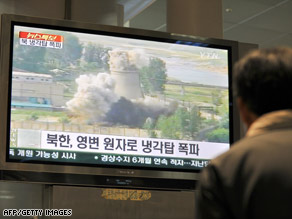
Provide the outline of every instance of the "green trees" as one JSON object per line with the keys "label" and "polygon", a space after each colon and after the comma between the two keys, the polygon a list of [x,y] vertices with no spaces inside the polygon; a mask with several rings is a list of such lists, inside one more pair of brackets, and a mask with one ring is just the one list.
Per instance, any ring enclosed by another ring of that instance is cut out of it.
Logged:
{"label": "green trees", "polygon": [[167,78],[165,63],[164,61],[158,58],[154,57],[152,57],[148,66],[144,67],[140,70],[140,78],[143,90],[146,94],[148,94],[158,92],[163,92],[164,90],[164,85],[166,82],[166,76]]}
{"label": "green trees", "polygon": [[197,106],[193,106],[189,108],[185,107],[180,107],[170,116],[160,116],[157,121],[150,120],[146,120],[143,128],[147,130],[149,137],[154,137],[174,139],[178,139],[193,140],[214,142],[223,143],[229,143],[229,117],[227,112],[220,120],[207,120],[201,117],[201,114]]}
{"label": "green trees", "polygon": [[48,73],[54,69],[61,69],[65,68],[69,66],[77,66],[80,59],[82,55],[82,49],[83,49],[82,45],[79,41],[78,37],[70,33],[63,34],[64,40],[64,44],[62,49],[47,48],[43,47],[31,46],[19,45],[19,38],[16,34],[14,37],[14,58],[13,63],[14,67],[24,70],[32,72],[37,72]]}
{"label": "green trees", "polygon": [[155,131],[155,121],[153,119],[149,118],[147,118],[143,126],[144,129],[146,129],[149,136],[149,137],[153,138],[157,138],[157,133]]}
{"label": "green trees", "polygon": [[218,122],[217,120],[215,125],[214,123],[214,126],[215,128],[206,134],[206,137],[208,141],[212,142],[229,143],[229,114],[226,112]]}
{"label": "green trees", "polygon": [[33,72],[39,72],[44,70],[44,65],[43,65],[45,58],[46,48],[39,47],[23,46],[19,44],[19,40],[18,35],[14,34],[14,50],[13,63],[14,67],[21,69],[22,69]]}
{"label": "green trees", "polygon": [[190,113],[190,123],[188,127],[189,127],[189,132],[191,139],[193,139],[197,136],[196,135],[200,129],[200,128],[202,124],[202,119],[200,115],[200,113],[198,107],[195,107],[195,106],[191,108]]}
{"label": "green trees", "polygon": [[[98,69],[100,71],[108,71],[109,67],[108,60],[109,62],[109,56],[108,52],[110,49],[98,44],[92,43],[82,44],[77,36],[71,33],[63,33],[62,35],[64,39],[63,46],[61,49],[32,46],[20,45],[18,35],[14,35],[14,59],[13,61],[14,67],[24,70],[32,72],[47,73],[53,74],[53,72],[62,72],[66,71],[71,73],[77,71],[90,71]],[[50,31],[46,34],[53,34],[58,35],[58,33],[54,31]],[[153,65],[152,68],[156,68]]]}
{"label": "green trees", "polygon": [[62,49],[49,49],[51,48],[46,49],[45,60],[44,66],[45,65],[47,69],[47,71],[54,69],[63,69],[69,66],[78,66],[82,53],[83,46],[82,45],[79,41],[78,37],[70,33],[66,33],[63,35],[64,39],[64,44]]}
{"label": "green trees", "polygon": [[145,123],[144,128],[148,128],[148,133],[152,133],[153,136],[153,131],[156,130],[162,138],[179,139],[188,139],[193,140],[196,136],[199,130],[200,130],[201,122],[201,118],[198,109],[194,106],[190,108],[179,107],[172,116],[164,116],[164,115],[159,117],[155,124],[154,125],[152,121],[151,127],[150,125]]}
{"label": "green trees", "polygon": [[108,65],[109,57],[108,50],[109,52],[110,48],[105,48],[101,46],[97,45],[93,43],[88,43],[84,48],[84,60],[87,64],[87,67],[90,68],[98,68],[106,71],[107,70],[109,69],[109,63]]}
{"label": "green trees", "polygon": [[175,115],[175,114],[173,115],[168,117],[163,115],[164,116],[160,116],[158,120],[156,125],[156,129],[160,131],[160,134],[162,138],[176,139],[180,139],[180,126],[179,121],[180,123],[180,118]]}
{"label": "green trees", "polygon": [[207,134],[207,137],[209,141],[214,142],[228,143],[229,141],[229,130],[224,128],[219,128]]}
{"label": "green trees", "polygon": [[220,116],[220,120],[216,122],[216,128],[210,132],[206,134],[206,139],[207,137],[208,141],[215,142],[228,143],[229,141],[229,123],[228,102],[228,97],[226,92],[223,92],[219,90],[215,90],[212,94],[212,102],[215,107],[215,109],[216,113]]}

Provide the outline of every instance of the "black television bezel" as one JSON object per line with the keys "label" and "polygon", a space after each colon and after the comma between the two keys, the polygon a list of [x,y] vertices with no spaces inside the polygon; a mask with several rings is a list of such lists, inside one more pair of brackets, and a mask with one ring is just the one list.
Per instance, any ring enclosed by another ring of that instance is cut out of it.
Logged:
{"label": "black television bezel", "polygon": [[232,67],[237,58],[237,42],[233,41],[209,38],[205,38],[178,34],[161,32],[129,28],[68,21],[18,15],[2,15],[1,20],[1,54],[0,97],[1,106],[0,135],[0,164],[1,178],[6,180],[29,181],[45,183],[79,185],[92,185],[122,187],[149,188],[166,189],[191,190],[195,188],[195,183],[199,178],[199,171],[180,170],[119,167],[115,166],[111,167],[102,167],[84,166],[77,164],[64,163],[60,164],[40,162],[26,163],[8,161],[8,147],[10,116],[10,92],[11,87],[9,75],[12,67],[12,49],[13,43],[11,34],[13,25],[23,25],[32,27],[51,28],[59,30],[72,30],[90,33],[92,32],[114,36],[122,36],[137,39],[143,39],[167,42],[176,42],[178,43],[191,42],[203,47],[206,46],[214,48],[223,48],[228,50],[229,68],[229,83],[230,137],[230,144],[235,141],[239,131],[239,124],[234,124],[234,117],[238,115],[234,113],[232,89]]}

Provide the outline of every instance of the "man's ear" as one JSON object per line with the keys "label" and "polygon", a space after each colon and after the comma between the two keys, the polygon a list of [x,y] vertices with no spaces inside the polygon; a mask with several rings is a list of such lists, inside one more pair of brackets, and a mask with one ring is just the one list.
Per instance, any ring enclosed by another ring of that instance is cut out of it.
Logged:
{"label": "man's ear", "polygon": [[239,110],[240,116],[243,122],[247,127],[247,130],[251,125],[258,117],[256,114],[250,111],[246,103],[243,101],[241,97],[238,97],[237,99],[237,103]]}

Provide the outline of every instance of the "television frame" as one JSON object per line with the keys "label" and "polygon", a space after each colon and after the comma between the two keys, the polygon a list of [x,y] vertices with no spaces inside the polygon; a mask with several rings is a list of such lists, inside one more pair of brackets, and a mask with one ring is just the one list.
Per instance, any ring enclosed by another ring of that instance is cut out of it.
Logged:
{"label": "television frame", "polygon": [[233,121],[238,121],[238,114],[233,106],[232,85],[232,68],[233,64],[237,59],[238,47],[237,42],[227,40],[190,36],[179,34],[160,32],[129,28],[102,25],[62,20],[56,20],[44,18],[31,17],[19,15],[2,15],[1,20],[1,64],[0,87],[1,116],[0,123],[0,163],[1,179],[6,180],[10,180],[36,182],[51,184],[86,185],[134,188],[148,188],[178,190],[194,190],[196,182],[199,178],[199,171],[162,170],[125,167],[100,167],[84,166],[68,164],[59,165],[59,164],[7,162],[8,149],[9,124],[10,120],[8,113],[10,106],[10,90],[9,76],[12,64],[11,58],[12,44],[11,28],[14,23],[18,23],[32,25],[38,27],[44,27],[49,26],[67,30],[94,31],[108,32],[116,36],[120,34],[134,37],[160,39],[166,42],[181,41],[197,43],[199,45],[211,45],[215,47],[221,47],[228,48],[229,52],[229,81],[230,144],[239,139],[239,123]]}

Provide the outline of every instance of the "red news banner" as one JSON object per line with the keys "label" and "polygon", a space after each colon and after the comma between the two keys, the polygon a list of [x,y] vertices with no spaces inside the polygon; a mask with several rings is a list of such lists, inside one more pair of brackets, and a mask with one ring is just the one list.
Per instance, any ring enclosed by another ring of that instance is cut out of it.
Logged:
{"label": "red news banner", "polygon": [[34,46],[39,47],[45,47],[50,48],[63,49],[64,37],[60,35],[49,34],[41,33],[26,32],[20,31],[19,34],[20,45]]}

